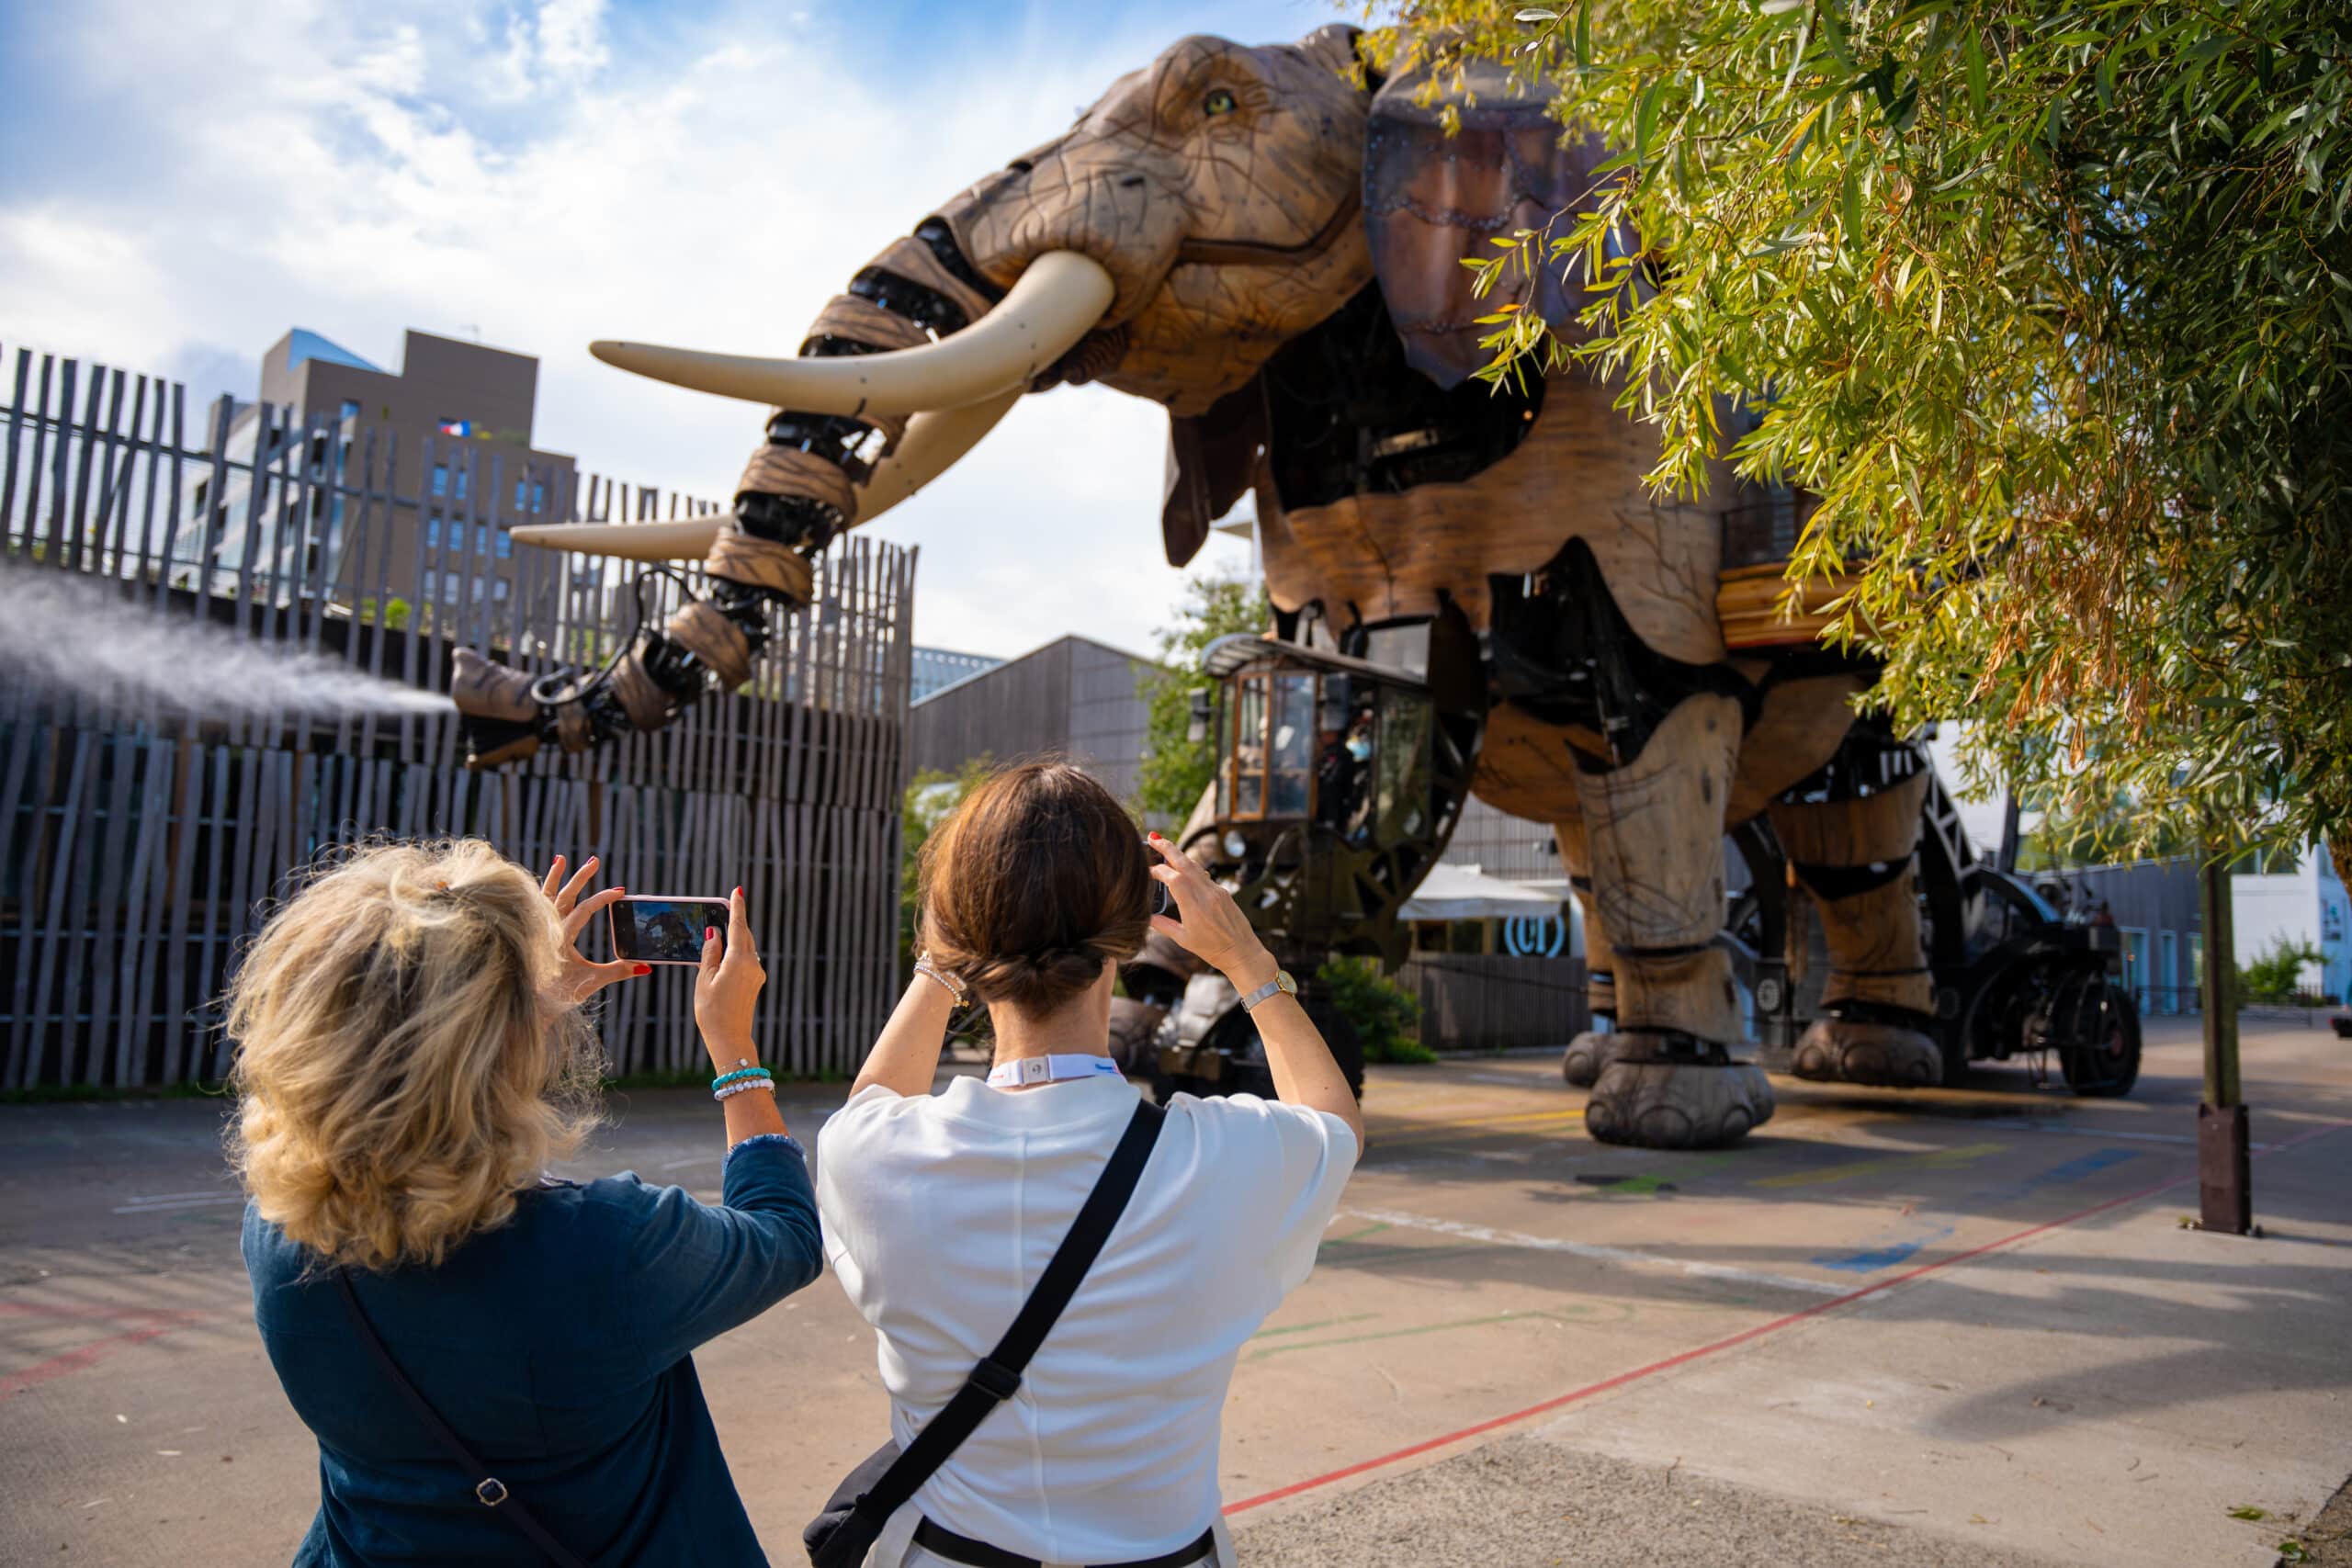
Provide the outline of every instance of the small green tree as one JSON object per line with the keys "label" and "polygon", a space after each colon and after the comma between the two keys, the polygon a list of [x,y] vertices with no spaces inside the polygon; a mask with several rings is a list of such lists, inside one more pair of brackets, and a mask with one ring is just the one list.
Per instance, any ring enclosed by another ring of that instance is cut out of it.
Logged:
{"label": "small green tree", "polygon": [[1329,960],[1317,973],[1317,978],[1329,987],[1333,1007],[1356,1030],[1366,1061],[1391,1063],[1431,1063],[1439,1059],[1436,1053],[1418,1039],[1419,1000],[1402,986],[1385,976],[1378,960],[1368,957],[1343,957]]}
{"label": "small green tree", "polygon": [[1204,571],[1189,578],[1177,621],[1156,633],[1159,666],[1141,672],[1137,692],[1148,706],[1146,751],[1139,773],[1136,806],[1146,817],[1156,815],[1179,823],[1188,817],[1214,774],[1214,741],[1188,739],[1192,690],[1203,683],[1198,660],[1209,645],[1224,636],[1264,631],[1272,618],[1271,605],[1261,582],[1236,576]]}
{"label": "small green tree", "polygon": [[992,758],[985,754],[967,761],[953,773],[935,769],[920,770],[909,782],[902,799],[902,858],[899,892],[899,942],[902,968],[912,964],[920,910],[920,856],[930,836],[996,768]]}
{"label": "small green tree", "polygon": [[2321,962],[2322,953],[2307,942],[2295,942],[2280,934],[2254,962],[2238,965],[2241,999],[2248,1003],[2274,1005],[2290,1004],[2305,990],[2301,977],[2305,965]]}

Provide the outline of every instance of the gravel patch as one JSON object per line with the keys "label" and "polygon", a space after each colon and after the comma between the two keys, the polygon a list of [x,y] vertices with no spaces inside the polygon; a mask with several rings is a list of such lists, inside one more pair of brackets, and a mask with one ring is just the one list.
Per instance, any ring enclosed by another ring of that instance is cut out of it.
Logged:
{"label": "gravel patch", "polygon": [[1996,1549],[1888,1521],[1838,1515],[1834,1510],[1682,1472],[1636,1464],[1522,1436],[1507,1438],[1404,1475],[1297,1505],[1237,1532],[1237,1551],[1247,1568],[1339,1568],[1342,1565],[1411,1564],[1418,1568],[1653,1568],[1660,1564],[1804,1564],[1806,1568],[2059,1568],[2052,1559]]}

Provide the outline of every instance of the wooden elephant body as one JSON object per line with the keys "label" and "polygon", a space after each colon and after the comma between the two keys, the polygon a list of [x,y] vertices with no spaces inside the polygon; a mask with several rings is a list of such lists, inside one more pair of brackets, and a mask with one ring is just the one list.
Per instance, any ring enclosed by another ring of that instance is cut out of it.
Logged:
{"label": "wooden elephant body", "polygon": [[[1928,999],[1909,874],[1923,782],[1916,750],[1852,716],[1872,670],[1816,645],[1817,621],[1773,615],[1791,502],[1736,482],[1720,461],[1701,497],[1659,496],[1644,480],[1659,456],[1655,434],[1580,367],[1497,389],[1471,376],[1484,357],[1465,259],[1577,208],[1605,176],[1597,142],[1563,138],[1538,101],[1476,73],[1434,94],[1363,71],[1351,28],[1331,27],[1285,46],[1187,38],[1117,84],[1066,133],[961,192],[875,258],[820,315],[796,357],[775,361],[606,343],[598,353],[647,374],[776,405],[728,516],[700,539],[721,591],[576,689],[522,694],[493,671],[467,670],[470,706],[519,748],[548,739],[568,746],[659,722],[712,681],[740,680],[774,606],[806,595],[806,558],[942,472],[1023,393],[1090,381],[1163,403],[1171,418],[1163,543],[1171,563],[1190,560],[1216,520],[1254,492],[1265,577],[1283,638],[1363,655],[1383,629],[1441,621],[1480,650],[1484,742],[1469,787],[1502,809],[1552,824],[1588,913],[1597,1006],[1617,1027],[1571,1048],[1567,1070],[1598,1077],[1588,1118],[1595,1135],[1652,1145],[1723,1144],[1771,1113],[1762,1074],[1730,1059],[1745,1031],[1723,950],[1725,829],[1767,813],[1820,909],[1831,953],[1830,1010],[1799,1070],[1892,1082],[1934,1081],[1936,1050],[1911,1024]],[[1507,280],[1518,303],[1573,344],[1588,282],[1576,268]],[[545,541],[635,555],[679,553],[675,537],[557,529]]]}

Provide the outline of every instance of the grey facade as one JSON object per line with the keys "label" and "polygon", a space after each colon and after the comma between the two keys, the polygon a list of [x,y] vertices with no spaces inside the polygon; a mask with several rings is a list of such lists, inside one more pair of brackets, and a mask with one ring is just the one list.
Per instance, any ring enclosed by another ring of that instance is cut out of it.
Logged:
{"label": "grey facade", "polygon": [[1080,637],[1068,635],[1018,658],[969,676],[915,703],[910,713],[910,757],[913,769],[950,771],[983,755],[1003,763],[1040,755],[1064,755],[1091,770],[1123,800],[1135,797],[1147,739],[1147,708],[1138,683],[1153,661]]}

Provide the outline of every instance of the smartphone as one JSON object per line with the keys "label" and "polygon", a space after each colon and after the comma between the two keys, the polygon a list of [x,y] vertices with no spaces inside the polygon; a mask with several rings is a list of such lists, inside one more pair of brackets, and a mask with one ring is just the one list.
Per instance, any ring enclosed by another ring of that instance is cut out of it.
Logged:
{"label": "smartphone", "polygon": [[[1149,913],[1154,916],[1166,916],[1172,919],[1181,919],[1181,914],[1169,886],[1154,877],[1152,881],[1152,899]],[[1144,842],[1148,861],[1153,867],[1166,863],[1147,838]]]}
{"label": "smartphone", "polygon": [[607,907],[614,957],[650,964],[699,964],[706,929],[716,928],[724,933],[729,921],[729,905],[725,899],[629,895]]}

